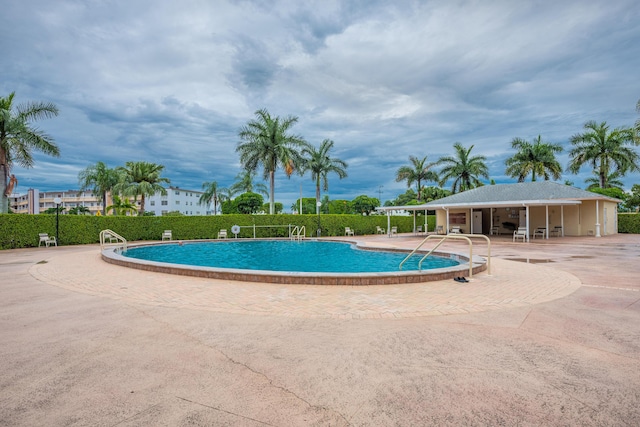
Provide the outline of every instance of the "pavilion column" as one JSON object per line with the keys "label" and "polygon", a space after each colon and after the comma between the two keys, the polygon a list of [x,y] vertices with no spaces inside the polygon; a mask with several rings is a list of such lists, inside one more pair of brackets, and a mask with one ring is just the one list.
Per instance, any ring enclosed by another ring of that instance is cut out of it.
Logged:
{"label": "pavilion column", "polygon": [[601,237],[600,229],[599,216],[599,202],[600,201],[596,200],[596,225],[595,223],[596,228],[596,232],[595,237]]}
{"label": "pavilion column", "polygon": [[390,224],[391,210],[387,210],[387,228],[388,236],[391,237],[391,228]]}
{"label": "pavilion column", "polygon": [[545,222],[546,231],[545,235],[546,239],[549,239],[549,206],[547,205],[545,205],[546,211],[546,224]]}

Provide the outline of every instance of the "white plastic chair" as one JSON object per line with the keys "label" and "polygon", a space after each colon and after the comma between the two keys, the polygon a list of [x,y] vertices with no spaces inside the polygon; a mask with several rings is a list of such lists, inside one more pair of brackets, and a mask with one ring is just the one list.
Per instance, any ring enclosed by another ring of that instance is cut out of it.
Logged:
{"label": "white plastic chair", "polygon": [[527,231],[526,227],[519,227],[518,229],[514,231],[513,237],[513,241],[514,243],[517,238],[522,238],[522,241],[525,242],[527,237]]}
{"label": "white plastic chair", "polygon": [[172,240],[172,231],[170,230],[165,230],[162,234],[162,241],[167,240]]}
{"label": "white plastic chair", "polygon": [[46,247],[50,247],[50,244],[55,244],[53,245],[57,246],[57,242],[56,237],[51,236],[51,237],[46,233],[39,233],[39,248],[44,242]]}

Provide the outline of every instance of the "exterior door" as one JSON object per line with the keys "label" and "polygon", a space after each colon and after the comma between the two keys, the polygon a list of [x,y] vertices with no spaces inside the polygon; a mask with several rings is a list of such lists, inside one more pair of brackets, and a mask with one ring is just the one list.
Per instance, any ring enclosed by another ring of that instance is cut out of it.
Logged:
{"label": "exterior door", "polygon": [[474,211],[473,214],[473,234],[482,234],[482,211]]}

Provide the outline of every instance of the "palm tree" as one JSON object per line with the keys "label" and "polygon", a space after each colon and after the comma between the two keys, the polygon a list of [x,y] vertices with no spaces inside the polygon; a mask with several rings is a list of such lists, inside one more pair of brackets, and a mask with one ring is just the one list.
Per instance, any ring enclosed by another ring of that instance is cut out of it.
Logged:
{"label": "palm tree", "polygon": [[107,193],[112,190],[119,180],[119,175],[118,170],[108,168],[104,162],[99,161],[94,165],[89,166],[83,170],[78,175],[78,179],[81,191],[90,190],[95,194],[102,194],[102,212],[104,216],[106,213]]}
{"label": "palm tree", "polygon": [[[607,176],[606,181],[606,188],[617,188],[623,191],[624,183],[619,179],[623,177],[622,176],[619,171],[615,171]],[[600,188],[600,178],[598,172],[594,170],[593,175],[595,176],[585,179],[585,183],[588,184],[587,190],[589,191],[595,188]]]}
{"label": "palm tree", "polygon": [[166,195],[166,189],[160,184],[171,182],[168,178],[161,177],[160,175],[165,166],[147,162],[141,161],[139,162],[126,162],[125,167],[118,168],[122,174],[119,182],[114,187],[115,191],[125,196],[133,196],[136,202],[137,196],[141,196],[141,201],[139,215],[144,215],[145,209],[145,198],[159,192],[162,195]]}
{"label": "palm tree", "polygon": [[318,149],[312,146],[303,148],[302,153],[305,158],[302,168],[303,171],[311,170],[311,179],[315,181],[316,187],[316,214],[319,214],[320,208],[321,184],[324,191],[328,191],[328,174],[332,172],[338,175],[339,179],[347,177],[346,167],[348,167],[347,163],[342,160],[337,158],[333,158],[329,156],[329,151],[333,148],[334,142],[329,139],[324,139]]}
{"label": "palm tree", "polygon": [[599,177],[599,188],[607,188],[607,179],[610,174],[616,172],[623,176],[630,171],[640,171],[640,157],[632,145],[638,145],[640,141],[634,140],[634,131],[629,128],[619,128],[609,131],[609,126],[604,122],[598,124],[594,121],[589,121],[584,126],[585,132],[571,137],[570,141],[573,146],[569,153],[570,160],[567,170],[576,175],[584,164],[590,164]]}
{"label": "palm tree", "polygon": [[236,150],[240,155],[240,161],[244,168],[254,172],[261,164],[264,169],[264,178],[269,179],[270,189],[270,214],[274,214],[274,197],[275,173],[278,167],[283,167],[288,176],[301,165],[302,159],[299,150],[308,146],[302,137],[288,133],[291,127],[297,122],[298,118],[293,116],[289,116],[283,119],[277,116],[272,118],[266,109],[255,111],[256,119],[250,121],[240,129],[239,136],[241,140],[238,144]]}
{"label": "palm tree", "polygon": [[106,207],[107,211],[113,210],[114,215],[125,215],[129,213],[135,214],[137,210],[136,206],[131,201],[129,198],[121,198],[117,195],[113,195],[113,204]]}
{"label": "palm tree", "polygon": [[90,213],[90,209],[85,206],[77,206],[72,208],[71,208],[68,213],[74,215],[81,215],[85,214]]}
{"label": "palm tree", "polygon": [[470,157],[470,153],[474,146],[472,144],[467,150],[461,143],[457,142],[454,144],[455,156],[447,156],[440,158],[436,164],[444,164],[445,166],[440,172],[441,179],[439,185],[443,186],[449,179],[453,179],[451,190],[454,193],[461,192],[483,185],[479,177],[489,178],[488,169],[485,163],[486,156],[476,156]]}
{"label": "palm tree", "polygon": [[38,119],[54,117],[58,115],[58,109],[53,103],[33,102],[13,107],[14,91],[8,97],[0,97],[0,173],[2,181],[2,193],[0,197],[0,213],[7,213],[9,208],[8,198],[10,191],[9,179],[16,183],[16,179],[9,174],[14,163],[26,168],[32,167],[34,163],[32,151],[36,150],[55,157],[59,157],[59,148],[54,142],[53,138],[37,128],[32,127],[31,122]]}
{"label": "palm tree", "polygon": [[531,143],[520,138],[514,138],[511,143],[511,147],[517,150],[516,154],[506,160],[505,163],[507,167],[506,174],[511,177],[517,177],[519,182],[523,182],[530,173],[532,177],[532,182],[537,180],[537,176],[543,176],[545,180],[549,180],[552,176],[555,180],[561,179],[562,167],[554,155],[563,151],[562,145],[543,142],[540,135]]}
{"label": "palm tree", "polygon": [[234,193],[238,193],[253,192],[267,196],[269,195],[268,189],[265,184],[261,183],[254,183],[255,171],[248,170],[244,170],[238,174],[235,178],[236,182],[232,184],[231,188]]}
{"label": "palm tree", "polygon": [[199,197],[199,204],[203,204],[208,205],[213,201],[214,205],[214,215],[216,215],[218,203],[222,197],[220,193],[227,191],[227,189],[218,187],[218,183],[215,181],[203,183],[202,188],[204,190],[203,194]]}
{"label": "palm tree", "polygon": [[417,185],[417,201],[420,202],[422,190],[422,181],[429,181],[438,182],[439,179],[437,173],[429,169],[434,166],[435,162],[430,163],[425,165],[427,158],[427,156],[421,159],[413,156],[408,157],[412,165],[408,166],[403,166],[399,168],[396,174],[396,182],[407,181],[407,187],[410,188],[415,181]]}

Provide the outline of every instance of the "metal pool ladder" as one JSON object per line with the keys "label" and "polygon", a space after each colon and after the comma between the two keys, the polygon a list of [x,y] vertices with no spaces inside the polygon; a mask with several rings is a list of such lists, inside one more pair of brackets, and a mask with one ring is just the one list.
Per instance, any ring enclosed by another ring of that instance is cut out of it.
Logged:
{"label": "metal pool ladder", "polygon": [[293,240],[299,240],[297,241],[304,239],[306,235],[306,229],[304,225],[302,226],[295,226],[292,230],[290,234],[290,239]]}
{"label": "metal pool ladder", "polygon": [[104,250],[105,245],[110,244],[115,244],[123,249],[127,249],[127,240],[123,237],[113,231],[109,229],[101,231],[99,236],[100,240],[101,250]]}
{"label": "metal pool ladder", "polygon": [[472,277],[473,273],[473,252],[472,248],[473,246],[470,238],[484,238],[487,242],[488,247],[487,266],[487,271],[488,275],[491,275],[491,241],[487,236],[480,234],[450,234],[446,235],[430,235],[423,239],[416,248],[403,259],[399,266],[400,271],[404,263],[412,256],[429,240],[436,239],[440,239],[436,246],[421,258],[418,265],[418,269],[421,270],[421,267],[424,260],[430,255],[442,244],[447,240],[451,239],[464,240],[469,244],[469,277]]}

